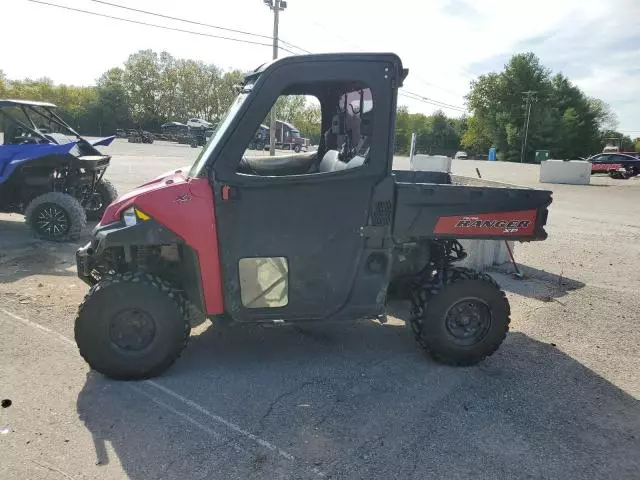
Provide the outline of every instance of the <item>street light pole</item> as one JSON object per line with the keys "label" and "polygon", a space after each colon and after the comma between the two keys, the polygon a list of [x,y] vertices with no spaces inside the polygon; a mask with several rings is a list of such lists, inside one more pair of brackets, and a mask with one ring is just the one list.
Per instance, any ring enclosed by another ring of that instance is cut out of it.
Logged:
{"label": "street light pole", "polygon": [[[272,57],[274,60],[278,58],[278,40],[279,18],[279,12],[285,9],[287,5],[285,0],[264,0],[264,3],[270,7],[274,14],[273,35],[273,48]],[[270,156],[275,156],[276,132],[276,119],[275,104],[271,111],[270,126]]]}
{"label": "street light pole", "polygon": [[521,155],[520,163],[523,163],[525,158],[528,133],[532,101],[534,96],[536,92],[530,90],[522,93],[526,96],[526,116],[525,133],[522,144]]}

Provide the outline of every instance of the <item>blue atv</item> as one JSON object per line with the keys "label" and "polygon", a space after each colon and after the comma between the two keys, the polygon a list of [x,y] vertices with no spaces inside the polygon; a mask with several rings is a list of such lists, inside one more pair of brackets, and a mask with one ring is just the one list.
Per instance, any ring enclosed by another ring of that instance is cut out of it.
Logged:
{"label": "blue atv", "polygon": [[111,183],[103,178],[111,157],[98,151],[95,147],[99,145],[109,145],[115,136],[108,137],[91,142],[82,137],[54,111],[55,104],[33,101],[0,99],[1,128],[4,133],[4,140],[0,147],[0,213],[23,213],[27,223],[38,237],[48,240],[61,241],[73,240],[83,233],[87,220],[99,220],[107,206],[117,198],[117,192]]}

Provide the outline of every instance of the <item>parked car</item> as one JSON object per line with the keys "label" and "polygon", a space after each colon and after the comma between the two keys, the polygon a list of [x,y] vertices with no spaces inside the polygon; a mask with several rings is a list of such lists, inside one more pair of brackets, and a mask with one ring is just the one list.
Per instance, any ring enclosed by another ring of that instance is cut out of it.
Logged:
{"label": "parked car", "polygon": [[457,151],[454,157],[456,159],[468,159],[468,156],[466,152],[462,151]]}
{"label": "parked car", "polygon": [[601,153],[593,156],[587,159],[592,165],[591,174],[602,173],[607,173],[610,177],[624,179],[640,174],[640,159],[629,154],[617,153]]}
{"label": "parked car", "polygon": [[213,126],[211,123],[199,118],[192,118],[187,121],[187,126],[191,128],[212,128]]}

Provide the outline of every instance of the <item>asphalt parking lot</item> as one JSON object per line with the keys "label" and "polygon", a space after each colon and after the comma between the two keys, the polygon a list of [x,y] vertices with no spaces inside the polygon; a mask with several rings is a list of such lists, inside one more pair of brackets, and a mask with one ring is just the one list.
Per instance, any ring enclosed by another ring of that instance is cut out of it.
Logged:
{"label": "asphalt parking lot", "polygon": [[[477,367],[463,368],[444,367],[424,356],[403,324],[406,313],[401,305],[392,305],[390,322],[270,327],[220,327],[207,323],[193,331],[190,344],[180,360],[162,377],[144,382],[114,382],[88,370],[73,342],[74,313],[87,288],[75,275],[74,250],[87,239],[71,244],[48,244],[33,239],[19,215],[0,215],[0,399],[10,400],[12,405],[0,409],[0,479],[237,479],[256,478],[419,479],[640,479],[640,217],[635,213],[640,202],[640,177],[624,181],[597,176],[590,186],[538,185],[536,166],[456,160],[453,173],[475,176],[477,167],[485,179],[554,190],[554,202],[550,210],[547,241],[518,245],[515,252],[527,278],[514,280],[508,265],[491,272],[507,293],[512,306],[512,329],[499,351]],[[149,146],[118,141],[105,150],[114,156],[108,175],[122,193],[163,172],[190,164],[202,149],[159,142]],[[398,158],[396,168],[408,168],[407,159]]]}

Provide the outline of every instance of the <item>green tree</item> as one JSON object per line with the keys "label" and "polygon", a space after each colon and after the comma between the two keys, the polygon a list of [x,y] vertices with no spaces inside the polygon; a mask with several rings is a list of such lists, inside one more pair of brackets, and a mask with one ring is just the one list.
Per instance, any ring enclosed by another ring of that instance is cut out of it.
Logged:
{"label": "green tree", "polygon": [[[487,137],[497,147],[500,159],[515,161],[519,159],[521,145],[524,134],[526,120],[523,105],[523,93],[527,91],[535,92],[536,105],[531,110],[529,135],[535,137],[541,115],[539,104],[547,99],[551,89],[550,71],[544,67],[533,53],[513,55],[502,72],[483,75],[472,82],[470,91],[466,98],[468,104],[474,115],[476,123],[474,127],[477,134],[466,140],[477,143],[482,138],[485,147]],[[532,157],[532,146],[526,152],[527,158]]]}
{"label": "green tree", "polygon": [[123,76],[123,84],[126,90],[130,104],[133,120],[138,124],[147,128],[157,130],[163,122],[164,118],[161,114],[161,108],[163,100],[162,96],[164,92],[162,88],[160,59],[159,55],[151,50],[142,50],[134,54],[130,55],[125,64]]}
{"label": "green tree", "polygon": [[117,128],[129,129],[133,126],[133,122],[127,93],[123,82],[124,71],[119,68],[113,68],[104,73],[98,80],[96,90],[96,98],[89,107],[88,114],[91,123],[95,124],[98,135],[113,134]]}
{"label": "green tree", "polygon": [[469,121],[469,129],[463,137],[463,145],[485,147],[490,143],[498,147],[498,158],[502,160],[519,161],[527,119],[524,104],[523,92],[533,91],[527,146],[525,161],[533,161],[535,149],[549,149],[555,158],[574,158],[588,155],[599,148],[601,141],[600,129],[616,123],[615,117],[608,105],[597,99],[589,98],[562,74],[551,75],[551,71],[543,66],[533,53],[513,55],[502,72],[483,75],[472,83],[471,90],[466,98],[473,115],[473,121]]}
{"label": "green tree", "polygon": [[7,86],[8,80],[4,72],[0,68],[0,97],[4,98],[6,96]]}

